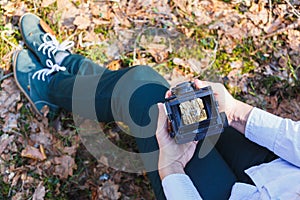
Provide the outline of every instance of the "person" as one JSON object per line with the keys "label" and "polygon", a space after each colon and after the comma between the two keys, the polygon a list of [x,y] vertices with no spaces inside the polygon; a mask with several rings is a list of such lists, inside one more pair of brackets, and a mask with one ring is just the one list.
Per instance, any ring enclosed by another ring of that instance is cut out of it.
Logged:
{"label": "person", "polygon": [[[162,109],[162,105],[157,103],[163,102],[170,86],[164,78],[151,68],[147,66],[136,66],[116,71],[111,71],[78,54],[72,54],[69,50],[74,43],[66,42],[59,43],[38,16],[28,13],[21,17],[19,26],[25,43],[28,48],[17,52],[13,58],[14,74],[17,84],[28,99],[37,113],[53,117],[62,108],[85,117],[95,114],[96,120],[104,122],[121,121],[127,124],[136,138],[139,151],[142,155],[149,178],[157,199],[195,199],[199,198],[208,199],[220,199],[237,198],[244,195],[253,195],[257,197],[263,190],[269,193],[267,184],[280,183],[285,186],[283,194],[291,194],[291,187],[297,188],[296,171],[291,179],[291,170],[299,171],[296,166],[299,166],[299,136],[291,133],[299,133],[299,124],[273,116],[258,109],[234,100],[221,85],[195,80],[197,87],[202,87],[208,84],[212,84],[220,105],[220,111],[226,111],[231,127],[225,129],[214,148],[203,159],[197,156],[203,142],[193,142],[182,145],[177,145],[169,137],[166,131],[166,119]],[[275,173],[277,178],[273,183],[274,176],[269,175],[262,183],[252,176],[257,172],[263,173],[263,169]],[[268,168],[263,168],[264,163],[276,167],[280,171],[273,171]],[[272,186],[270,190],[278,192],[269,194],[275,196],[282,190],[275,190]],[[262,171],[251,168],[244,172],[248,168],[257,165],[262,169]],[[281,131],[287,127],[287,138]],[[286,177],[279,176],[282,167]],[[159,147],[159,153],[145,155],[149,152],[156,152]],[[283,153],[284,147],[292,153]],[[289,180],[288,184],[282,184],[282,180]],[[245,134],[249,140],[242,136],[240,132]],[[295,165],[295,167],[287,163],[283,159]],[[50,110],[44,109],[46,104]],[[278,160],[278,156],[283,158]]]}
{"label": "person", "polygon": [[[217,83],[213,83],[196,80],[195,85],[199,88],[209,85],[212,87],[220,106],[220,110],[225,111],[228,118],[229,125],[239,131],[234,133],[240,140],[246,142],[245,146],[240,146],[237,148],[232,145],[236,145],[237,140],[233,140],[230,145],[217,144],[220,155],[226,160],[230,167],[237,176],[237,181],[233,186],[231,192],[230,199],[300,199],[300,121],[296,122],[289,119],[284,119],[259,109],[246,104],[233,98],[228,92],[223,85]],[[193,157],[196,147],[196,143],[191,143],[185,146],[179,147],[168,135],[167,118],[163,109],[163,105],[159,103],[159,116],[156,134],[160,150],[159,163],[159,174],[162,180],[163,188],[168,199],[201,199],[201,194],[202,190],[198,192],[192,182],[196,179],[201,179],[201,177],[190,177],[186,175],[185,168],[189,167],[189,162]],[[270,154],[265,158],[265,162],[259,163],[255,165],[249,164],[249,170],[244,167],[246,175],[252,180],[249,182],[239,180],[240,170],[235,167],[243,163],[248,163],[250,158],[254,160],[262,155],[256,154],[251,154],[251,146],[261,146],[265,147],[275,154]],[[202,180],[204,186],[207,183]],[[249,141],[255,142],[252,145]]]}

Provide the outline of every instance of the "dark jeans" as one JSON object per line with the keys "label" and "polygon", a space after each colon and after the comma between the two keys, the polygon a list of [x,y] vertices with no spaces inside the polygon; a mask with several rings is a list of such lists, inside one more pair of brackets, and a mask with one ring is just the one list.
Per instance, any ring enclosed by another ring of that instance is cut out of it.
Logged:
{"label": "dark jeans", "polygon": [[[115,71],[108,70],[79,55],[71,55],[64,59],[62,65],[68,69],[64,72],[60,72],[55,74],[50,82],[49,95],[52,102],[69,111],[74,112],[74,100],[80,105],[82,109],[76,109],[77,114],[86,117],[90,114],[90,109],[86,107],[92,103],[96,112],[97,121],[107,122],[114,121],[122,121],[128,125],[131,131],[136,137],[138,147],[140,153],[152,152],[158,149],[158,145],[155,137],[156,121],[158,114],[158,110],[156,104],[164,101],[165,92],[168,90],[169,86],[165,79],[151,68],[146,66],[137,66]],[[201,146],[201,141],[198,145],[195,155],[185,168],[185,170],[204,199],[228,199],[233,184],[237,181],[252,183],[248,176],[244,172],[244,170],[254,165],[269,161],[275,158],[271,152],[249,141],[241,134],[231,128],[227,128],[223,134],[221,134],[216,146],[212,149],[208,155],[200,159],[198,156],[198,152]],[[157,169],[148,173],[148,176],[150,180],[157,199],[165,199]],[[145,160],[145,168],[148,169],[150,165],[157,166],[157,155]],[[74,95],[75,90],[81,90],[82,95]],[[151,124],[146,130],[139,128]],[[79,89],[75,86],[77,82],[81,83]],[[95,90],[90,92],[92,85],[95,85]]]}

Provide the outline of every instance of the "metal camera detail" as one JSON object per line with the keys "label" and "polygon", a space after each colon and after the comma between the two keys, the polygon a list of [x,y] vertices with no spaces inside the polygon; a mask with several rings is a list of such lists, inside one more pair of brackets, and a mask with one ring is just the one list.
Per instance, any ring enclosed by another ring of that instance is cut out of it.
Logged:
{"label": "metal camera detail", "polygon": [[224,127],[228,126],[227,119],[225,113],[219,113],[218,108],[218,104],[214,97],[212,89],[210,86],[200,89],[196,89],[194,83],[190,82],[184,82],[171,89],[172,95],[171,97],[165,99],[165,107],[168,118],[171,124],[172,132],[171,130],[170,136],[175,139],[175,143],[181,144],[193,141],[203,140],[207,136],[223,133]]}

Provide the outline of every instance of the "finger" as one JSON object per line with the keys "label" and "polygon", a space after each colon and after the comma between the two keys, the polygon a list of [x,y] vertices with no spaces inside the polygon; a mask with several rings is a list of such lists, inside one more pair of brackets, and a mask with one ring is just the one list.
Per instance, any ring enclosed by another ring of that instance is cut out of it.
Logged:
{"label": "finger", "polygon": [[195,79],[194,82],[197,89],[203,88],[209,86],[209,83],[206,81],[202,81],[198,79]]}
{"label": "finger", "polygon": [[168,98],[172,96],[172,94],[171,90],[168,90],[165,95],[165,98]]}
{"label": "finger", "polygon": [[158,133],[166,131],[167,133],[167,118],[164,108],[165,110],[164,105],[165,104],[159,103],[157,105],[159,110],[158,121],[157,127],[157,131],[156,132]]}

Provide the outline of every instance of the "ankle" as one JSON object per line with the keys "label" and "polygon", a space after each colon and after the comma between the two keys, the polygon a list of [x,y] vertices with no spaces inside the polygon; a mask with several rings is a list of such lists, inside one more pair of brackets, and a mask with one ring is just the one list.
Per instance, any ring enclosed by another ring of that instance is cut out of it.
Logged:
{"label": "ankle", "polygon": [[65,51],[63,52],[58,52],[54,57],[56,64],[61,65],[64,59],[69,55],[71,54]]}

